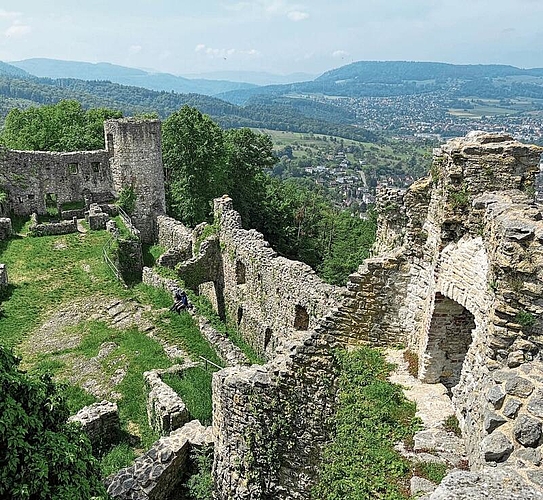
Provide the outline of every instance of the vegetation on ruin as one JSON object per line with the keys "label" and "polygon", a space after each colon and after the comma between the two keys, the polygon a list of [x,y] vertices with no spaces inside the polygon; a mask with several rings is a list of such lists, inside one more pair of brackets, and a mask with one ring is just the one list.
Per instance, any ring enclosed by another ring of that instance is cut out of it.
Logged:
{"label": "vegetation on ruin", "polygon": [[444,424],[444,428],[447,432],[451,432],[457,436],[457,437],[461,437],[462,433],[458,419],[455,415],[451,415],[445,419]]}
{"label": "vegetation on ruin", "polygon": [[105,493],[100,477],[100,470],[97,460],[93,457],[89,440],[75,425],[66,423],[69,413],[65,398],[48,375],[27,374],[19,369],[19,360],[6,347],[0,346],[0,413],[2,417],[0,423],[0,497],[17,499],[86,498]]}
{"label": "vegetation on ruin", "polygon": [[[103,474],[108,474],[133,461],[136,451],[149,447],[159,436],[148,426],[143,372],[156,368],[167,368],[175,362],[167,357],[161,344],[133,326],[115,328],[109,322],[109,316],[104,308],[121,301],[149,311],[143,315],[156,327],[155,335],[172,345],[179,346],[196,362],[201,355],[220,365],[221,361],[200,332],[189,314],[174,315],[169,310],[173,298],[166,291],[155,289],[141,283],[128,290],[119,284],[102,259],[102,247],[110,236],[105,230],[60,236],[33,238],[24,237],[29,223],[14,217],[14,227],[19,234],[10,240],[0,242],[0,254],[10,273],[10,284],[2,302],[4,314],[0,319],[0,341],[4,345],[13,347],[22,354],[24,368],[29,370],[29,376],[41,377],[48,373],[53,374],[56,380],[69,382],[61,394],[72,415],[84,406],[96,401],[95,397],[81,388],[86,383],[97,385],[103,395],[117,393],[123,433],[121,442],[100,458]],[[205,419],[210,419],[211,375],[204,373],[184,379],[183,396],[192,401],[207,400],[203,410],[196,403],[190,411]],[[111,386],[111,378],[122,374],[119,385]],[[66,324],[62,319],[66,315],[70,319]],[[104,345],[113,349],[103,351]]]}
{"label": "vegetation on ruin", "polygon": [[194,449],[191,453],[191,458],[195,466],[196,472],[190,476],[185,486],[188,491],[188,497],[193,500],[211,500],[213,497],[213,480],[212,476],[213,454],[213,445],[205,445],[200,449]]}
{"label": "vegetation on ruin", "polygon": [[409,498],[406,487],[412,466],[394,448],[394,444],[411,437],[418,428],[419,423],[415,416],[415,404],[407,401],[400,386],[388,382],[387,377],[392,368],[384,359],[379,351],[364,347],[353,351],[338,351],[337,356],[341,369],[339,380],[339,405],[334,424],[335,428],[333,440],[324,451],[319,480],[313,492],[314,498],[321,500],[347,500],[376,499],[399,500]]}
{"label": "vegetation on ruin", "polygon": [[137,197],[134,185],[130,184],[123,187],[120,192],[117,201],[117,205],[129,215],[133,213],[136,207],[136,199]]}
{"label": "vegetation on ruin", "polygon": [[533,327],[536,322],[536,318],[530,313],[526,311],[519,311],[515,316],[515,322],[522,326],[521,327],[529,329],[529,328]]}

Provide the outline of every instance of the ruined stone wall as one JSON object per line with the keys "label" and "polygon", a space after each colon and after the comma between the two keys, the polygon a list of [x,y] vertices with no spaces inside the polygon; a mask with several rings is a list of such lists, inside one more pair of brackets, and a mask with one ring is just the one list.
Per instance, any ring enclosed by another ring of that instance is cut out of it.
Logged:
{"label": "ruined stone wall", "polygon": [[108,449],[117,442],[120,437],[120,429],[121,431],[118,409],[116,404],[105,400],[82,408],[77,414],[70,417],[68,421],[79,423],[82,429],[89,438],[93,448],[98,453],[103,452]]}
{"label": "ruined stone wall", "polygon": [[20,215],[29,215],[34,212],[41,214],[46,213],[46,195],[53,196],[58,207],[65,203],[78,201],[83,202],[86,193],[92,196],[92,193],[107,193],[109,199],[113,199],[111,174],[109,167],[109,154],[106,150],[62,153],[50,152],[17,151],[7,150],[2,157],[2,181],[9,195],[9,203],[14,213]]}
{"label": "ruined stone wall", "polygon": [[314,483],[323,445],[329,440],[331,421],[335,406],[335,378],[338,370],[331,352],[335,340],[321,328],[312,331],[294,333],[278,347],[277,356],[265,366],[239,367],[228,368],[215,373],[213,377],[213,422],[215,441],[214,473],[217,498],[223,500],[234,498],[255,499],[307,499],[311,497],[311,487]]}
{"label": "ruined stone wall", "polygon": [[343,290],[323,282],[310,267],[300,262],[289,260],[278,255],[257,231],[242,229],[239,214],[233,210],[231,198],[226,197],[215,200],[215,215],[220,227],[219,236],[221,255],[221,283],[216,283],[220,302],[224,302],[225,317],[236,324],[241,333],[257,352],[269,357],[281,340],[287,338],[293,330],[303,331],[315,328],[319,319],[325,316],[339,301]]}
{"label": "ruined stone wall", "polygon": [[[535,360],[539,359],[542,340],[543,284],[543,224],[540,212],[533,202],[534,176],[538,171],[541,148],[524,145],[504,135],[473,133],[464,138],[453,140],[435,151],[430,177],[414,184],[401,198],[403,206],[390,215],[392,221],[381,220],[375,249],[383,253],[366,262],[352,277],[348,287],[352,296],[339,310],[356,324],[365,324],[361,329],[355,328],[346,337],[351,343],[366,342],[373,344],[403,342],[419,355],[419,377],[429,382],[441,381],[449,388],[462,426],[471,465],[476,468],[495,463],[524,468],[522,474],[527,478],[538,460],[542,423],[535,392],[539,384]],[[385,190],[383,206],[401,197]]]}
{"label": "ruined stone wall", "polygon": [[164,177],[162,165],[161,134],[160,120],[142,120],[131,118],[126,119],[108,120],[104,123],[107,149],[112,156],[110,161],[114,192],[117,196],[125,188],[133,188],[137,198],[135,211],[131,216],[135,225],[141,232],[143,242],[151,243],[155,241],[157,236],[156,217],[165,213],[165,196]]}

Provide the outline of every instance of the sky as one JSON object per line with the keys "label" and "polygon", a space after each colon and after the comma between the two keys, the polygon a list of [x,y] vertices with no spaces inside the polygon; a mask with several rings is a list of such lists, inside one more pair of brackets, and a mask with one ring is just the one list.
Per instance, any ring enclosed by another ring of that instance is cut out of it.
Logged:
{"label": "sky", "polygon": [[359,60],[389,60],[434,61],[467,64],[509,64],[521,67],[543,67],[543,0],[213,0],[52,0],[3,0],[0,6],[0,60],[6,62],[38,57],[94,62],[105,62],[181,75],[221,71],[261,71],[279,74],[302,72],[316,74]]}

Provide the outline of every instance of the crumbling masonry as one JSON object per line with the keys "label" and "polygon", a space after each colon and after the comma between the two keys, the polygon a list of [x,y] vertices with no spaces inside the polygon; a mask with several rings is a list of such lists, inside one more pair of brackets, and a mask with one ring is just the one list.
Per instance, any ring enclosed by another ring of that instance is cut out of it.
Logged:
{"label": "crumbling masonry", "polygon": [[62,153],[4,150],[0,151],[0,187],[8,192],[8,200],[0,205],[0,214],[13,212],[18,215],[45,214],[48,208],[62,213],[64,207],[75,205],[84,206],[88,209],[91,203],[102,203],[114,201],[124,189],[133,189],[137,197],[136,210],[132,217],[133,222],[140,231],[143,242],[153,242],[156,238],[155,218],[165,212],[165,193],[161,154],[161,128],[159,120],[143,120],[128,118],[105,121],[104,126],[106,150]]}
{"label": "crumbling masonry", "polygon": [[[326,285],[305,265],[280,258],[256,231],[244,231],[228,197],[214,201],[218,233],[207,240],[188,260],[177,263],[180,276],[195,290],[208,295],[221,315],[238,326],[245,339],[269,361],[262,366],[228,368],[215,374],[213,385],[215,445],[214,471],[218,498],[309,498],[322,445],[329,439],[328,417],[334,414],[336,367],[331,353],[334,346],[364,344],[383,347],[403,344],[419,355],[419,379],[428,383],[442,383],[451,394],[463,431],[471,469],[481,473],[444,483],[451,491],[464,480],[484,482],[486,466],[498,466],[526,488],[540,490],[543,483],[540,467],[543,436],[543,366],[540,359],[543,300],[543,224],[539,208],[533,202],[534,182],[543,148],[524,145],[505,135],[473,133],[435,150],[431,174],[406,191],[383,189],[379,197],[380,218],[375,253],[351,277],[346,289]],[[165,218],[159,224],[159,233],[167,236],[170,259],[190,252],[186,231],[179,230],[179,246],[175,242],[175,224]]]}

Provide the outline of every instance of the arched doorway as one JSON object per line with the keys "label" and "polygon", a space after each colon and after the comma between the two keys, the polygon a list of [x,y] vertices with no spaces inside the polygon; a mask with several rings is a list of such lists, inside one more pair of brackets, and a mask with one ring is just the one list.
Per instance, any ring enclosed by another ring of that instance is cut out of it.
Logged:
{"label": "arched doorway", "polygon": [[467,309],[457,302],[439,293],[436,293],[433,313],[428,333],[428,337],[422,381],[428,383],[441,383],[445,385],[450,393],[452,388],[458,384],[464,360],[472,340],[472,332],[475,327],[474,317]]}

